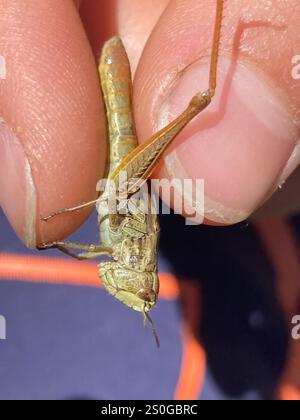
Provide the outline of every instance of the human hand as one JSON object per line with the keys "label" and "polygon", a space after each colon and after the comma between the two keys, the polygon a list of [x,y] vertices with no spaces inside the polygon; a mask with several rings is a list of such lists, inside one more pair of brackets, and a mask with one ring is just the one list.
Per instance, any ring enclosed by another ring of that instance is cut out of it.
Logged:
{"label": "human hand", "polygon": [[[96,196],[95,185],[104,172],[106,147],[105,124],[96,66],[90,45],[95,53],[105,39],[118,32],[124,40],[134,71],[142,53],[134,81],[135,118],[140,141],[144,140],[181,111],[196,92],[207,88],[208,66],[216,1],[156,0],[82,1],[80,9],[84,27],[77,12],[78,2],[55,0],[36,1],[0,0],[0,53],[6,63],[6,78],[0,81],[0,102],[2,123],[0,127],[0,203],[16,232],[27,245],[33,246],[38,242],[49,242],[67,235],[75,229],[88,214],[84,212],[55,218],[46,224],[40,221],[40,216],[55,210],[91,200]],[[268,1],[225,1],[225,14],[218,77],[217,94],[209,109],[197,117],[176,140],[156,174],[166,177],[205,178],[206,218],[217,223],[235,223],[251,214],[299,164],[300,156],[296,144],[299,138],[300,81],[292,77],[292,58],[300,53],[300,35],[298,29],[300,8],[297,0],[291,0],[282,7],[280,2],[270,5]],[[145,48],[146,39],[151,32],[151,36]]]}

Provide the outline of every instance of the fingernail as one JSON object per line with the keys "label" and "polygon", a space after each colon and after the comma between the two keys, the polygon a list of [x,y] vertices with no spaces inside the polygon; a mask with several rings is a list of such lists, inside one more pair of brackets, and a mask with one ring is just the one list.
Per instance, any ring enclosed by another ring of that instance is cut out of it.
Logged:
{"label": "fingernail", "polygon": [[[261,75],[255,67],[239,62],[233,65],[227,57],[220,57],[218,69],[218,83],[215,97],[209,107],[193,120],[178,137],[174,147],[165,157],[166,170],[170,177],[184,177],[204,180],[205,202],[204,209],[206,218],[217,223],[236,223],[244,219],[254,211],[279,181],[282,172],[294,148],[299,135],[299,130],[295,125],[283,97],[278,95],[274,86]],[[199,61],[186,69],[161,107],[158,121],[159,129],[176,117],[187,105],[192,96],[198,91],[205,91],[208,86],[209,65]]]}
{"label": "fingernail", "polygon": [[286,165],[283,170],[279,180],[278,186],[281,186],[300,164],[300,138],[295,146],[293,151]]}
{"label": "fingernail", "polygon": [[20,239],[29,247],[35,247],[36,243],[36,193],[29,163],[21,143],[11,128],[8,127],[4,122],[0,122],[0,154],[1,158],[0,173],[0,204],[7,217]]}

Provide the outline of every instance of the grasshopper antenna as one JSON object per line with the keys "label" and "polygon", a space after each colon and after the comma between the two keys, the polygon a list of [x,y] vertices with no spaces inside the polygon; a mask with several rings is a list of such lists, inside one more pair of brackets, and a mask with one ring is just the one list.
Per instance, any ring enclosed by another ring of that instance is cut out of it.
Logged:
{"label": "grasshopper antenna", "polygon": [[217,71],[219,54],[220,44],[221,32],[223,16],[224,4],[224,0],[217,0],[216,10],[215,23],[213,39],[210,65],[209,84],[209,89],[210,97],[213,97],[215,93],[217,82]]}
{"label": "grasshopper antenna", "polygon": [[158,348],[160,347],[160,343],[157,331],[155,325],[153,321],[149,315],[144,309],[143,313],[144,317],[144,327],[147,328],[147,319],[149,323],[150,323],[157,347]]}

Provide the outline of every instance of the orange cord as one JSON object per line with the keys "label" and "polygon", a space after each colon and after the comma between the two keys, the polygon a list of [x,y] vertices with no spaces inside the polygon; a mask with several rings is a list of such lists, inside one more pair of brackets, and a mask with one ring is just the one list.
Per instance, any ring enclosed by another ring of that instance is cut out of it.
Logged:
{"label": "orange cord", "polygon": [[[103,287],[97,273],[97,265],[93,263],[74,261],[62,258],[34,256],[30,255],[14,254],[0,254],[0,279],[15,280],[22,281],[58,284],[67,284],[81,286]],[[168,273],[160,273],[160,297],[168,300],[172,300],[177,298],[179,294],[179,290],[176,277]]]}
{"label": "orange cord", "polygon": [[[97,274],[97,265],[89,262],[82,262],[74,261],[62,258],[35,256],[18,254],[0,254],[0,279],[30,282],[58,284],[65,284],[79,286],[104,287],[103,286]],[[188,327],[183,327],[183,355],[180,374],[174,396],[175,400],[193,400],[198,399],[204,381],[206,361],[205,353],[201,345]],[[179,294],[179,287],[176,277],[168,273],[160,273],[160,297],[167,300],[174,300],[178,298]]]}
{"label": "orange cord", "polygon": [[199,399],[204,382],[206,367],[206,356],[203,348],[188,327],[184,326],[183,329],[183,354],[179,379],[176,388],[174,396],[174,400],[195,400]]}

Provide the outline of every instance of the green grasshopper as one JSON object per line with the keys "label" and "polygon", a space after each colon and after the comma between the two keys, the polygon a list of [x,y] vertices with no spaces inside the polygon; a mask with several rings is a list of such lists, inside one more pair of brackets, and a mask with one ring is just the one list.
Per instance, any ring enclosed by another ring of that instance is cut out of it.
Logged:
{"label": "green grasshopper", "polygon": [[[148,313],[155,306],[159,291],[159,281],[157,269],[157,250],[159,235],[159,227],[156,214],[153,210],[150,198],[148,201],[149,205],[145,207],[144,199],[135,195],[149,178],[164,152],[178,134],[192,119],[209,105],[215,92],[217,68],[224,0],[217,0],[215,25],[210,70],[209,87],[207,91],[196,93],[185,110],[173,121],[142,144],[138,145],[135,132],[132,108],[132,91],[130,65],[121,38],[113,37],[104,44],[99,62],[99,72],[102,91],[106,109],[109,140],[109,159],[108,182],[103,192],[98,199],[75,207],[62,209],[43,218],[44,221],[63,213],[76,211],[96,204],[102,245],[84,245],[68,242],[59,241],[43,245],[38,249],[56,248],[69,255],[78,259],[86,259],[105,255],[110,258],[98,264],[99,275],[108,292],[126,305],[144,315],[144,323],[149,320],[158,346],[159,342],[154,324]],[[117,202],[121,202],[120,196],[125,193],[122,211],[112,211],[109,202],[113,184]],[[85,251],[78,254],[71,252],[68,248]],[[126,181],[121,181],[121,173],[126,174]]]}

